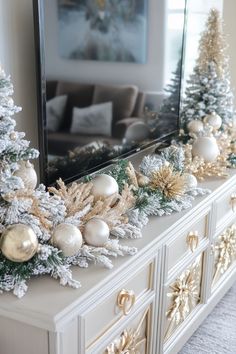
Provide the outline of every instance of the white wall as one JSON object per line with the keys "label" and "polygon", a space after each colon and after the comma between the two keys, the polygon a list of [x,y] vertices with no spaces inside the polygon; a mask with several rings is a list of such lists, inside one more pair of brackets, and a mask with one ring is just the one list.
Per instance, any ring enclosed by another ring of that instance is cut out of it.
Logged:
{"label": "white wall", "polygon": [[28,140],[31,140],[33,146],[38,147],[37,128],[36,88],[35,75],[34,38],[33,21],[32,0],[0,0],[0,63],[7,74],[10,74],[13,82],[15,91],[14,96],[15,103],[23,108],[23,111],[19,113],[15,116],[17,123],[17,130],[24,131]]}
{"label": "white wall", "polygon": [[[230,59],[229,64],[230,64],[231,82],[231,86],[233,89],[236,96],[236,48],[235,42],[236,28],[236,18],[235,20],[236,12],[236,1],[234,0],[225,0],[224,3],[224,15],[225,27],[225,31],[227,35],[227,40],[229,45],[229,49],[228,51]],[[235,98],[235,106],[236,104],[236,97]]]}

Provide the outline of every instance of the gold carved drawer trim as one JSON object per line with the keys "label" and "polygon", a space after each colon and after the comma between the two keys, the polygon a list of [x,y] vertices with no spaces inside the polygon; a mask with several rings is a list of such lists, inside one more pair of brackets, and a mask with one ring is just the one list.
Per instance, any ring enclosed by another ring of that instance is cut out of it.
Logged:
{"label": "gold carved drawer trim", "polygon": [[104,353],[105,354],[139,354],[144,352],[140,352],[141,347],[145,346],[146,349],[147,340],[147,334],[143,334],[141,333],[143,332],[142,328],[145,327],[144,332],[146,333],[147,331],[147,320],[149,309],[147,309],[144,314],[141,318],[136,328],[128,328],[123,331],[120,336],[115,339],[106,349]]}
{"label": "gold carved drawer trim", "polygon": [[165,339],[169,338],[179,324],[183,322],[190,313],[195,306],[199,303],[200,299],[201,284],[202,266],[202,255],[196,259],[196,261],[189,266],[186,271],[184,271],[169,287],[170,291],[166,296],[171,299],[169,306],[166,313],[167,321],[167,325],[165,333]]}
{"label": "gold carved drawer trim", "polygon": [[213,285],[214,285],[222,274],[224,274],[236,258],[236,226],[234,223],[233,225],[225,230],[218,238],[214,247],[215,264],[214,266]]}

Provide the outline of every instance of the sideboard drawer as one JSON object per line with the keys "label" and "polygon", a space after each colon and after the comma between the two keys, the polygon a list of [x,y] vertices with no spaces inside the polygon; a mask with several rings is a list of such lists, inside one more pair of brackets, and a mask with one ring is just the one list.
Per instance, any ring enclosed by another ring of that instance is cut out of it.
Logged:
{"label": "sideboard drawer", "polygon": [[122,330],[118,336],[116,336],[112,342],[110,342],[105,349],[98,352],[104,354],[132,353],[149,354],[149,348],[151,340],[150,336],[151,332],[150,329],[150,325],[151,305],[149,307],[142,311]]}
{"label": "sideboard drawer", "polygon": [[175,331],[185,320],[192,311],[197,307],[201,300],[201,295],[203,260],[203,253],[197,257],[194,262],[193,262],[183,271],[167,286],[166,293],[166,308],[165,316],[166,316],[164,328],[164,340],[167,341]]}
{"label": "sideboard drawer", "polygon": [[129,313],[132,314],[132,310],[135,305],[139,301],[140,297],[152,289],[152,282],[153,264],[151,263],[135,273],[131,278],[122,283],[111,293],[101,302],[97,301],[96,306],[89,310],[85,316],[85,335],[86,347],[90,346],[93,343],[103,334],[121,319],[124,317],[129,316]]}
{"label": "sideboard drawer", "polygon": [[234,186],[235,187],[231,187],[227,192],[222,195],[222,197],[217,200],[216,204],[217,208],[216,215],[217,225],[219,225],[222,221],[222,219],[232,216],[234,213],[236,218],[236,187]]}
{"label": "sideboard drawer", "polygon": [[174,240],[167,244],[168,267],[168,271],[174,267],[179,261],[183,259],[183,257],[194,252],[198,247],[201,241],[208,236],[207,234],[207,230],[209,213],[205,214],[207,215],[202,216],[196,221],[188,226],[184,232],[177,236]]}

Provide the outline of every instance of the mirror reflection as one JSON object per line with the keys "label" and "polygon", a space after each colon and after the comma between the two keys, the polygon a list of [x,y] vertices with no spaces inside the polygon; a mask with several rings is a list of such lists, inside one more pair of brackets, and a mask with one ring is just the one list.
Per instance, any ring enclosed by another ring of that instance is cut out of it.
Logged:
{"label": "mirror reflection", "polygon": [[88,173],[91,169],[98,168],[115,158],[129,154],[147,146],[178,129],[178,122],[180,99],[185,0],[171,0],[165,1],[143,0],[43,0],[43,20],[40,24],[40,30],[43,34],[46,84],[46,116],[44,120],[44,141],[46,154],[43,158],[46,164],[45,169],[47,184],[52,184],[60,177],[67,181]]}

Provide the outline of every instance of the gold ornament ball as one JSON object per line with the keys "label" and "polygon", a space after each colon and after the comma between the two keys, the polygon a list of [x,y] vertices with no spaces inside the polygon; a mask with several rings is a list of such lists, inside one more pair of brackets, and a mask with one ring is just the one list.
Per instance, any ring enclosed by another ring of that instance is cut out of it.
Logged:
{"label": "gold ornament ball", "polygon": [[142,187],[143,187],[149,184],[150,180],[147,176],[143,175],[139,175],[137,179],[138,183],[139,186]]}
{"label": "gold ornament ball", "polygon": [[83,236],[87,244],[92,245],[90,246],[100,247],[102,246],[108,241],[110,232],[109,228],[105,221],[101,219],[97,218],[91,218],[86,224],[84,228]]}
{"label": "gold ornament ball", "polygon": [[119,192],[119,188],[117,183],[115,179],[111,176],[104,174],[102,174],[97,176],[91,181],[93,185],[93,186],[91,191],[96,200],[101,199],[103,199]]}
{"label": "gold ornament ball", "polygon": [[82,235],[79,229],[75,226],[71,224],[62,223],[57,226],[54,231],[52,237],[51,241],[54,246],[61,250],[64,256],[68,257],[76,255],[81,247],[83,242]]}
{"label": "gold ornament ball", "polygon": [[201,120],[193,120],[188,123],[187,128],[190,134],[191,133],[198,133],[202,131],[204,126]]}
{"label": "gold ornament ball", "polygon": [[198,137],[193,144],[192,149],[192,153],[193,157],[197,157],[203,158],[205,162],[210,163],[214,162],[216,160],[220,153],[217,143],[216,139],[213,137]]}
{"label": "gold ornament ball", "polygon": [[0,241],[0,248],[4,256],[8,259],[14,262],[25,262],[29,260],[34,256],[38,249],[38,240],[36,235],[31,227],[27,225],[21,224],[15,224],[8,227],[2,234]]}
{"label": "gold ornament ball", "polygon": [[214,113],[209,114],[204,117],[204,122],[210,125],[214,130],[218,130],[221,126],[222,124],[222,120],[220,116],[213,112]]}
{"label": "gold ornament ball", "polygon": [[20,161],[19,163],[18,161],[19,169],[13,174],[16,176],[21,178],[24,184],[24,188],[31,189],[35,189],[37,185],[37,175],[35,170],[33,164],[28,161]]}

